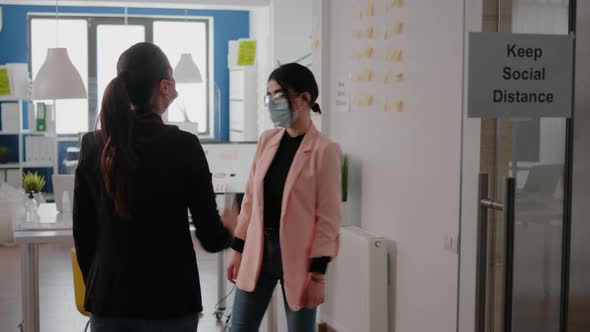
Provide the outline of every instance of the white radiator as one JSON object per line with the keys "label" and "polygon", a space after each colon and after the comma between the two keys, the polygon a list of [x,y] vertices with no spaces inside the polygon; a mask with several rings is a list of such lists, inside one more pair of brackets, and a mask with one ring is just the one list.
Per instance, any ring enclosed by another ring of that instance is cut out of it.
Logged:
{"label": "white radiator", "polygon": [[346,226],[341,228],[339,253],[336,259],[329,264],[327,275],[326,303],[320,307],[320,319],[339,332],[388,332],[388,263],[387,252],[384,238],[372,235],[355,226]]}

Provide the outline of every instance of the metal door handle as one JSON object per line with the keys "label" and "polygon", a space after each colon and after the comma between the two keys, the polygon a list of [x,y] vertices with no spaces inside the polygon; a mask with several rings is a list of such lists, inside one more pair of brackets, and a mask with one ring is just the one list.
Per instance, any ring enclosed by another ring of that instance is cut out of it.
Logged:
{"label": "metal door handle", "polygon": [[512,320],[513,267],[514,257],[514,228],[515,206],[515,195],[516,183],[514,178],[506,178],[506,186],[505,191],[504,204],[488,198],[489,184],[489,178],[488,174],[479,174],[479,197],[478,201],[477,248],[476,294],[476,302],[475,325],[477,332],[485,332],[487,276],[487,249],[488,227],[488,210],[504,211],[505,231],[505,283],[504,296],[505,300],[504,311],[504,332],[511,332]]}
{"label": "metal door handle", "polygon": [[515,197],[516,183],[515,178],[509,178],[506,179],[505,192],[505,209],[504,213],[505,229],[505,285],[504,308],[504,332],[511,332],[512,328],[512,315],[513,293],[514,252],[515,215]]}
{"label": "metal door handle", "polygon": [[477,233],[477,260],[476,283],[476,301],[475,322],[476,332],[485,332],[486,288],[487,266],[487,241],[488,233],[487,229],[488,225],[488,208],[483,204],[483,200],[487,199],[489,187],[489,178],[488,174],[480,174],[479,177],[478,214]]}

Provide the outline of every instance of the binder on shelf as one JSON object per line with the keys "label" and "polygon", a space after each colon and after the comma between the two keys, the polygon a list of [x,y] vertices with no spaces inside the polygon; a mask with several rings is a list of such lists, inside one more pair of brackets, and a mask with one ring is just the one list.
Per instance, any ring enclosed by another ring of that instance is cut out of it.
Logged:
{"label": "binder on shelf", "polygon": [[30,136],[27,136],[25,139],[26,144],[25,142],[26,156],[25,161],[27,161],[28,162],[33,160],[33,141],[34,137]]}
{"label": "binder on shelf", "polygon": [[36,129],[38,132],[42,132],[46,131],[46,104],[44,103],[37,103],[37,108],[36,125]]}
{"label": "binder on shelf", "polygon": [[18,133],[19,129],[19,104],[10,102],[8,103],[2,103],[0,107],[2,126],[1,130],[4,132],[11,132]]}
{"label": "binder on shelf", "polygon": [[32,104],[30,104],[27,111],[28,111],[28,130],[31,130],[29,131],[34,132],[36,128],[36,116],[35,111],[33,106],[32,108]]}
{"label": "binder on shelf", "polygon": [[45,121],[46,127],[46,132],[48,132],[52,134],[56,133],[55,112],[55,105],[47,105],[45,106],[46,110],[46,117]]}
{"label": "binder on shelf", "polygon": [[30,162],[52,162],[54,158],[54,154],[53,152],[54,146],[54,142],[52,137],[39,136],[26,136],[25,141],[25,161]]}

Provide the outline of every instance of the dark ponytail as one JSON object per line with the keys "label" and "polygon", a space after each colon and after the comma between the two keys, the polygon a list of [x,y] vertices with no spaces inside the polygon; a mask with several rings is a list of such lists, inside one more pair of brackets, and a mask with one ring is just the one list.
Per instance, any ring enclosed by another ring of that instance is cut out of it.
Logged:
{"label": "dark ponytail", "polygon": [[105,143],[101,158],[101,170],[106,190],[113,198],[116,215],[124,219],[130,219],[130,213],[128,209],[131,186],[129,184],[133,181],[136,165],[136,155],[132,145],[132,137],[135,114],[131,107],[124,80],[120,74],[110,82],[105,91],[100,116],[101,130]]}
{"label": "dark ponytail", "polygon": [[154,90],[162,79],[167,79],[171,71],[170,65],[165,55],[156,45],[149,43],[139,43],[126,50],[120,57],[117,65],[118,75],[108,84],[103,97],[100,115],[101,132],[104,142],[104,146],[100,161],[101,172],[107,193],[113,201],[116,215],[123,219],[132,219],[132,212],[129,208],[131,199],[134,195],[133,191],[138,163],[136,148],[137,142],[143,141],[134,129],[141,123],[138,119],[146,118],[161,122],[157,116],[150,117],[152,110],[150,104]]}
{"label": "dark ponytail", "polygon": [[319,94],[318,85],[312,72],[306,67],[297,63],[289,63],[280,66],[273,71],[269,77],[268,81],[272,80],[276,81],[282,88],[289,90],[298,94],[309,93],[311,97],[309,105],[313,112],[321,114],[321,109],[318,103],[316,102]]}

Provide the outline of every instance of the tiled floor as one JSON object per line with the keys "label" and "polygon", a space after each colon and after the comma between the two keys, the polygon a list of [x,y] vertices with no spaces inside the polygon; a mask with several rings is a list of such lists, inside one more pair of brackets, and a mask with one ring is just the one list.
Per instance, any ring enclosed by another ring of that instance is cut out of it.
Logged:
{"label": "tiled floor", "polygon": [[[75,308],[70,256],[70,247],[61,245],[42,245],[40,251],[40,302],[41,332],[83,332],[87,318],[79,314]],[[17,332],[21,314],[20,289],[20,257],[18,247],[0,247],[0,332]],[[223,331],[223,326],[213,317],[214,307],[217,300],[217,291],[216,256],[198,251],[198,261],[203,294],[204,308],[203,316],[199,325],[199,332],[218,331]]]}

